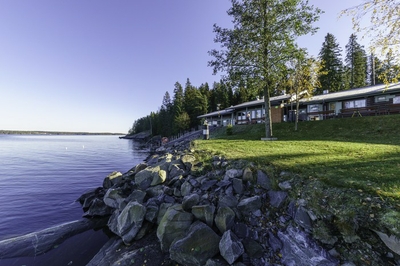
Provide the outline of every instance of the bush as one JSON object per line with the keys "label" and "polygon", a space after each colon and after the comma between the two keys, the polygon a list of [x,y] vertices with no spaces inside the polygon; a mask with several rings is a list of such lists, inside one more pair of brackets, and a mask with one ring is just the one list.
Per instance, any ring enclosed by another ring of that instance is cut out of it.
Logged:
{"label": "bush", "polygon": [[229,124],[226,129],[226,134],[228,135],[232,135],[233,133],[233,126],[230,124]]}

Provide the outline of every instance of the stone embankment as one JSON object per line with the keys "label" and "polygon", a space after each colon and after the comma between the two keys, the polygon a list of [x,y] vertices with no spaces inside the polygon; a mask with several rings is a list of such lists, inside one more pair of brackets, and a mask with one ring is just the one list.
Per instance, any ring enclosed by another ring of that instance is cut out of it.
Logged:
{"label": "stone embankment", "polygon": [[[197,160],[186,141],[160,149],[161,153],[154,155],[124,174],[114,173],[104,179],[103,186],[84,195],[79,199],[85,212],[84,217],[110,216],[107,226],[115,235],[91,261],[88,265],[267,265],[400,265],[398,240],[392,237],[392,241],[385,241],[379,233],[390,239],[387,235],[381,232],[376,233],[364,228],[354,228],[351,222],[341,228],[334,220],[342,217],[321,215],[307,206],[307,200],[300,198],[294,199],[289,196],[298,185],[293,179],[287,178],[290,173],[281,173],[282,182],[273,180],[264,172],[254,167],[251,163],[243,161],[229,161],[214,155],[209,168]],[[366,242],[366,236],[371,241]]]}

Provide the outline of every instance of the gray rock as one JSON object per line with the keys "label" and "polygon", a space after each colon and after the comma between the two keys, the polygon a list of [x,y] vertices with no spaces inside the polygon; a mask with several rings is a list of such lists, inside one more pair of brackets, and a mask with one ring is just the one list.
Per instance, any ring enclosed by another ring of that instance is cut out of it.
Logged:
{"label": "gray rock", "polygon": [[193,187],[192,186],[188,181],[185,181],[181,186],[181,195],[184,196],[188,196],[190,194]]}
{"label": "gray rock", "polygon": [[220,209],[219,207],[215,218],[215,223],[220,232],[223,233],[232,228],[233,224],[234,226],[235,213],[231,208],[227,207],[221,207]]}
{"label": "gray rock", "polygon": [[188,211],[186,212],[191,212],[193,206],[194,206],[198,204],[200,200],[200,196],[197,194],[190,194],[192,195],[185,196],[182,201],[182,206],[183,210]]}
{"label": "gray rock", "polygon": [[263,188],[267,190],[270,190],[272,187],[271,181],[269,177],[263,171],[259,170],[257,172],[257,185],[258,185]]}
{"label": "gray rock", "polygon": [[205,180],[201,182],[201,190],[206,191],[210,189],[211,187],[217,183],[217,180]]}
{"label": "gray rock", "polygon": [[243,192],[243,181],[241,179],[237,178],[233,178],[232,181],[233,189],[235,193],[241,195]]}
{"label": "gray rock", "polygon": [[111,215],[113,211],[113,209],[106,205],[103,200],[96,198],[91,202],[89,209],[83,214],[83,217],[89,218],[92,217],[103,217]]}
{"label": "gray rock", "polygon": [[152,176],[152,171],[151,171],[147,168],[142,170],[136,174],[134,179],[135,183],[139,186],[139,188],[144,190],[148,188],[151,185],[153,177]]}
{"label": "gray rock", "polygon": [[282,263],[285,265],[294,265],[305,266],[307,265],[318,266],[322,265],[327,266],[336,266],[339,262],[334,258],[325,250],[321,247],[304,232],[299,229],[292,226],[290,226],[283,232],[278,232],[278,236],[282,242],[283,246],[281,251],[282,255]]}
{"label": "gray rock", "polygon": [[244,249],[243,245],[240,241],[239,239],[232,231],[228,230],[223,235],[220,242],[219,243],[219,248],[221,256],[230,264],[232,264],[244,253]]}
{"label": "gray rock", "polygon": [[150,222],[153,223],[155,223],[157,220],[159,210],[159,206],[154,198],[150,198],[146,204],[146,212],[145,219]]}
{"label": "gray rock", "polygon": [[254,179],[252,170],[249,168],[247,168],[243,170],[242,180],[243,179],[245,181],[253,182],[255,181]]}
{"label": "gray rock", "polygon": [[295,222],[304,229],[309,232],[310,231],[312,230],[312,222],[307,211],[304,207],[300,207],[298,208],[297,208],[294,219]]}
{"label": "gray rock", "polygon": [[181,163],[176,163],[172,164],[171,162],[171,164],[168,170],[169,170],[169,176],[171,179],[175,177],[184,175],[185,174],[184,165]]}
{"label": "gray rock", "polygon": [[[124,244],[120,238],[115,237],[111,238],[91,260],[86,266],[114,266],[143,265],[166,265],[169,260],[168,254],[161,252],[160,246],[154,233],[152,233],[147,235],[143,238],[135,242],[128,246]],[[76,261],[74,260],[72,265],[75,265]]]}
{"label": "gray rock", "polygon": [[205,265],[206,266],[226,266],[230,265],[222,258],[221,259],[217,258],[212,258],[208,260],[207,261]]}
{"label": "gray rock", "polygon": [[188,154],[186,154],[181,157],[182,164],[183,163],[188,171],[190,171],[192,167],[195,163],[196,159],[194,155]]}
{"label": "gray rock", "polygon": [[146,192],[140,190],[136,190],[134,191],[130,194],[126,200],[129,202],[132,201],[136,201],[141,204],[144,202],[144,199],[146,195]]}
{"label": "gray rock", "polygon": [[277,251],[282,249],[282,243],[278,237],[274,235],[270,230],[268,233],[268,243],[270,247],[271,247],[274,252],[278,252]]}
{"label": "gray rock", "polygon": [[112,208],[116,209],[121,205],[119,204],[125,200],[125,199],[121,194],[121,193],[120,189],[117,189],[112,188],[108,189],[103,199],[103,200],[105,204],[106,205]]}
{"label": "gray rock", "polygon": [[117,231],[113,232],[120,236],[125,244],[129,244],[136,236],[142,226],[146,211],[145,207],[139,203],[135,201],[130,201],[127,205],[121,212],[118,216],[117,221]]}
{"label": "gray rock", "polygon": [[233,226],[232,230],[235,234],[237,236],[241,239],[248,238],[250,235],[250,230],[248,226],[244,223],[241,222],[237,223]]}
{"label": "gray rock", "polygon": [[247,254],[248,254],[250,258],[261,258],[264,254],[264,250],[262,246],[256,241],[250,238],[247,238],[243,240],[243,244]]}
{"label": "gray rock", "polygon": [[220,237],[209,227],[205,224],[199,221],[197,221],[191,225],[186,236],[178,240],[174,241],[169,250],[171,259],[183,265],[204,265],[207,260],[215,256],[219,251],[219,247]]}
{"label": "gray rock", "polygon": [[103,187],[107,189],[110,188],[116,184],[120,182],[121,182],[122,178],[122,173],[114,171],[106,177],[103,181]]}
{"label": "gray rock", "polygon": [[286,199],[287,197],[287,192],[281,191],[268,191],[268,194],[270,201],[271,206],[276,208],[280,208]]}
{"label": "gray rock", "polygon": [[156,197],[160,196],[164,194],[164,189],[166,188],[162,185],[155,185],[157,186],[152,186],[146,189],[146,195],[149,197]]}
{"label": "gray rock", "polygon": [[192,213],[196,218],[197,219],[204,222],[209,226],[211,227],[213,224],[214,220],[215,206],[213,205],[198,205],[192,207]]}
{"label": "gray rock", "polygon": [[144,190],[151,186],[155,186],[162,183],[166,181],[167,177],[167,172],[164,170],[159,167],[161,166],[157,166],[153,167],[148,167],[139,172],[135,175],[135,183],[143,190]]}
{"label": "gray rock", "polygon": [[244,215],[255,211],[261,208],[261,198],[258,196],[253,196],[253,197],[242,199],[237,206],[238,210]]}
{"label": "gray rock", "polygon": [[236,208],[238,204],[238,201],[236,197],[232,195],[225,195],[220,198],[218,203],[218,207],[225,207]]}
{"label": "gray rock", "polygon": [[242,177],[243,173],[243,170],[241,169],[230,169],[228,170],[227,170],[224,176],[224,180],[228,180],[234,178],[238,178]]}
{"label": "gray rock", "polygon": [[173,206],[175,204],[172,202],[166,202],[162,203],[159,207],[159,210],[157,218],[157,223],[158,225],[161,221],[163,217],[168,209],[169,208]]}
{"label": "gray rock", "polygon": [[186,233],[187,229],[189,228],[192,223],[193,219],[193,214],[183,211],[182,206],[178,204],[168,208],[160,222],[157,231],[157,236],[161,244],[161,249],[165,252],[169,251],[170,246],[175,239],[183,237]]}
{"label": "gray rock", "polygon": [[288,190],[292,189],[291,185],[289,181],[285,181],[278,184],[278,185],[280,189],[284,190]]}

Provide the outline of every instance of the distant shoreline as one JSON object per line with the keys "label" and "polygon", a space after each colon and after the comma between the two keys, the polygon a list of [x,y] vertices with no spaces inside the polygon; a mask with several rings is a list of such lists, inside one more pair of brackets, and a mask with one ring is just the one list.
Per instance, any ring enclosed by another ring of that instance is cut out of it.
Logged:
{"label": "distant shoreline", "polygon": [[0,130],[0,135],[4,134],[7,135],[127,135],[123,133],[115,133],[99,132],[95,133],[89,132],[73,132],[53,131],[27,131],[9,130]]}

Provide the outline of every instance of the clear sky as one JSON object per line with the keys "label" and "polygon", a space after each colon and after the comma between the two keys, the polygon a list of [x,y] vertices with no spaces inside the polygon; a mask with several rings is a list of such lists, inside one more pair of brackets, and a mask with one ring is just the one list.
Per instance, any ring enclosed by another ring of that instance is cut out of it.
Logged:
{"label": "clear sky", "polygon": [[[118,1],[104,0],[37,0],[33,1],[11,0],[0,0],[0,130],[47,130],[52,131],[127,132],[135,120],[158,110],[166,90],[172,95],[175,82],[185,84],[187,77],[195,87],[207,82],[211,85],[215,81],[219,81],[219,76],[213,76],[211,68],[206,65],[210,58],[207,52],[216,46],[213,41],[215,35],[212,27],[214,23],[224,27],[231,27],[230,20],[226,12],[230,6],[230,0],[122,0]],[[299,39],[299,45],[307,49],[311,55],[317,55],[328,32],[334,34],[343,50],[352,31],[349,17],[338,19],[340,10],[359,4],[361,0],[312,0],[308,2],[326,11],[316,25],[320,27],[318,34]]]}

